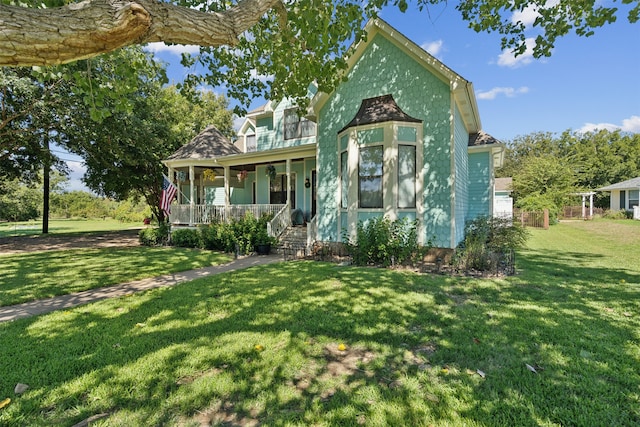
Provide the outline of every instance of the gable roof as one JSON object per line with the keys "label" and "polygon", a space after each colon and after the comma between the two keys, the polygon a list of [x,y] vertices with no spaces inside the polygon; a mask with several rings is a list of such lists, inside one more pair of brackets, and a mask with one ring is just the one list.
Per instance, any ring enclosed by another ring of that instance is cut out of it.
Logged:
{"label": "gable roof", "polygon": [[469,138],[468,147],[477,147],[494,144],[502,144],[500,141],[489,134],[481,130],[475,133],[469,134]]}
{"label": "gable roof", "polygon": [[215,126],[209,126],[189,142],[181,147],[166,159],[169,160],[200,159],[211,159],[225,156],[233,154],[238,154],[242,152],[235,146],[223,135],[219,131]]}
{"label": "gable roof", "polygon": [[362,100],[360,108],[352,120],[337,133],[340,133],[351,127],[360,126],[370,124],[387,122],[391,121],[420,123],[422,120],[414,118],[405,113],[396,103],[391,94],[381,96]]}
{"label": "gable roof", "polygon": [[512,191],[512,177],[505,177],[503,178],[495,178],[495,191],[508,191],[508,192]]}
{"label": "gable roof", "polygon": [[628,189],[640,189],[640,177],[634,178],[597,189],[599,191],[625,190]]}
{"label": "gable roof", "polygon": [[[345,75],[349,72],[356,64],[365,51],[367,46],[373,41],[376,35],[380,34],[389,40],[408,55],[417,61],[420,65],[429,70],[438,78],[449,85],[462,118],[469,133],[476,133],[482,128],[472,83],[462,77],[380,18],[369,20],[364,29],[367,34],[367,38],[352,47],[353,54],[347,59],[348,66]],[[311,107],[316,115],[329,98],[330,94],[318,92],[312,101]]]}

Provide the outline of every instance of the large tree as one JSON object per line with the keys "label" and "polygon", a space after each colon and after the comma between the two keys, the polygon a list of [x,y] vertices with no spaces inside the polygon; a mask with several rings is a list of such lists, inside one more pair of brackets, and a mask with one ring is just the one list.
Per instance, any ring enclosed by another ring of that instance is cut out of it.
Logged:
{"label": "large tree", "polygon": [[163,87],[153,73],[158,72],[150,58],[145,77],[139,80],[137,93],[130,99],[134,106],[133,110],[116,113],[99,121],[91,121],[86,112],[76,110],[74,117],[85,115],[82,127],[75,126],[69,132],[70,138],[69,149],[82,157],[87,168],[83,181],[91,189],[99,194],[120,200],[131,197],[144,199],[154,214],[160,221],[164,220],[164,214],[160,209],[161,187],[163,168],[161,161],[167,157],[207,126],[213,124],[230,137],[233,133],[231,113],[228,109],[228,102],[223,96],[203,91],[195,92],[189,100],[177,91],[175,86]]}
{"label": "large tree", "polygon": [[[338,82],[346,65],[344,59],[348,42],[365,37],[361,29],[363,21],[376,15],[385,6],[396,6],[403,11],[407,10],[407,0],[242,0],[182,0],[167,2],[151,0],[87,0],[58,7],[63,0],[45,0],[46,7],[33,0],[33,8],[13,5],[16,0],[2,0],[0,7],[0,65],[30,66],[59,64],[91,57],[129,45],[161,41],[170,43],[202,45],[200,57],[191,59],[200,62],[209,70],[203,80],[215,86],[223,83],[231,87],[230,96],[245,101],[258,94],[277,99],[285,95],[303,99],[310,81],[317,81],[320,90],[328,91]],[[474,31],[500,32],[503,46],[522,54],[526,50],[525,23],[512,20],[514,12],[535,11],[537,18],[533,25],[537,30],[535,57],[549,55],[557,38],[572,32],[589,37],[596,28],[615,21],[618,15],[625,15],[630,22],[637,22],[640,15],[640,0],[613,0],[604,4],[595,0],[578,1],[572,0],[462,0],[455,6]],[[439,4],[446,4],[447,0],[415,0],[414,4],[420,10],[432,8]],[[268,76],[268,84],[259,76]]]}

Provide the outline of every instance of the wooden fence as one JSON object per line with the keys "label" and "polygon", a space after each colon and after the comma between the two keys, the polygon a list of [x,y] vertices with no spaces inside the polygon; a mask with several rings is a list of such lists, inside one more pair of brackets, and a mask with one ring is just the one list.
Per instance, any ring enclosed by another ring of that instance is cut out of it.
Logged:
{"label": "wooden fence", "polygon": [[540,211],[525,211],[518,209],[514,209],[513,214],[513,220],[518,222],[524,227],[531,227],[538,228],[549,229],[549,210],[547,209]]}
{"label": "wooden fence", "polygon": [[[583,206],[565,206],[560,214],[560,219],[590,219],[589,215],[590,213],[589,207],[585,207],[583,212]],[[599,215],[600,217],[604,212],[604,208],[599,208],[593,207],[593,216]]]}

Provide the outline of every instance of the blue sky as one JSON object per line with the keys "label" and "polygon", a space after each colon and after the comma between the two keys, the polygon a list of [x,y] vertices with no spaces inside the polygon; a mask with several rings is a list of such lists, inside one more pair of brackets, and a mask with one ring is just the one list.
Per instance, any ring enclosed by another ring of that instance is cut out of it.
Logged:
{"label": "blue sky", "polygon": [[[558,133],[568,130],[583,131],[605,128],[640,133],[640,24],[629,24],[624,13],[618,17],[618,22],[596,30],[595,35],[588,37],[568,35],[558,40],[550,58],[534,59],[529,52],[516,58],[509,52],[500,50],[500,35],[491,33],[477,33],[467,28],[467,24],[450,4],[431,8],[429,13],[409,8],[405,14],[394,8],[383,9],[380,17],[474,85],[483,130],[503,141],[509,141],[518,136],[540,131]],[[181,50],[197,51],[196,47],[174,46],[168,47],[163,44],[153,44],[148,47],[160,59],[168,63],[169,78],[175,82],[180,81],[187,72],[179,63]],[[82,166],[75,164],[70,189],[78,188],[78,178],[83,172]],[[529,10],[514,18],[526,23],[535,19],[535,11]],[[263,99],[256,99],[251,109],[263,103]],[[531,29],[529,37],[537,34]]]}
{"label": "blue sky", "polygon": [[[477,33],[467,28],[466,23],[451,4],[431,8],[430,14],[410,8],[404,15],[395,8],[384,9],[380,17],[440,60],[474,85],[484,131],[504,141],[536,131],[561,132],[565,130],[592,130],[596,128],[621,129],[631,132],[640,132],[640,24],[629,24],[624,13],[615,24],[598,29],[592,37],[565,36],[557,42],[551,57],[536,60],[529,53],[515,58],[511,53],[500,50],[500,38],[499,34]],[[179,66],[179,47],[166,48],[162,45],[153,45],[153,49],[158,57],[169,63],[169,77],[175,81],[181,80],[186,71]],[[532,10],[515,18],[530,23],[536,16]],[[264,100],[256,100],[252,108],[261,104]],[[532,38],[537,33],[531,31]]]}

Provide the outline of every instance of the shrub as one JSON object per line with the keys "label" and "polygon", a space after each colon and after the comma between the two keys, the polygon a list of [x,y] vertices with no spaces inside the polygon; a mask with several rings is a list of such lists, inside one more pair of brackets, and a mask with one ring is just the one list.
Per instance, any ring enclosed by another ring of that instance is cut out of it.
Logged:
{"label": "shrub", "polygon": [[230,253],[236,251],[236,247],[237,239],[235,233],[236,231],[232,223],[218,222],[214,222],[200,228],[200,232],[203,248],[211,250],[218,250]]}
{"label": "shrub", "polygon": [[174,230],[171,234],[171,242],[173,246],[183,247],[188,248],[196,248],[201,247],[202,240],[201,235],[196,229],[181,228]]}
{"label": "shrub", "polygon": [[632,211],[620,210],[605,210],[602,216],[603,218],[612,219],[632,219],[633,217],[633,213]]}
{"label": "shrub", "polygon": [[158,227],[152,227],[141,229],[139,233],[139,243],[145,246],[150,246],[163,245],[167,243],[169,235],[169,230],[170,226],[166,223],[160,223]]}
{"label": "shrub", "polygon": [[[255,246],[259,240],[264,240],[264,235],[266,235],[267,223],[274,217],[271,215],[263,215],[259,218],[255,218],[249,211],[243,218],[235,219],[228,223],[220,222],[215,222],[200,228],[201,239],[204,248],[214,250],[221,250],[227,252],[235,252],[236,248],[240,254],[249,254],[253,252]],[[275,239],[271,238],[268,240],[275,244]]]}
{"label": "shrub", "polygon": [[498,218],[483,216],[468,222],[465,227],[465,239],[459,246],[452,263],[458,267],[466,270],[497,271],[502,258],[514,250],[523,246],[526,242],[528,232],[518,223],[508,218]]}
{"label": "shrub", "polygon": [[417,221],[410,222],[406,219],[392,221],[386,217],[376,217],[365,223],[361,221],[357,224],[356,238],[355,242],[344,239],[347,243],[347,252],[352,256],[354,265],[381,265],[386,267],[392,264],[409,264],[414,262],[425,254],[428,248],[418,244]]}

